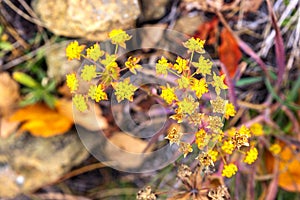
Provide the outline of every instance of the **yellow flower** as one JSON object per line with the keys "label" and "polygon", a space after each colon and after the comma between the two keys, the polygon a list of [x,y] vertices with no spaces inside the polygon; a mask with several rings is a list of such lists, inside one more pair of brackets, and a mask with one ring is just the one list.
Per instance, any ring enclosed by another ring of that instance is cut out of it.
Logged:
{"label": "yellow flower", "polygon": [[170,118],[175,120],[179,123],[181,123],[183,120],[184,115],[183,115],[182,111],[178,108],[175,109],[175,114],[171,115]]}
{"label": "yellow flower", "polygon": [[184,159],[187,155],[188,154],[192,152],[193,152],[193,150],[192,146],[188,143],[184,142],[180,142],[179,147],[179,151],[183,153],[184,157]]}
{"label": "yellow flower", "polygon": [[104,89],[104,85],[102,84],[97,85],[99,86],[93,85],[91,85],[88,92],[88,96],[90,97],[97,102],[99,102],[101,100],[107,100],[107,94],[103,91]]}
{"label": "yellow flower", "polygon": [[140,60],[140,58],[138,58],[130,56],[126,62],[125,61],[125,66],[134,74],[136,74],[136,69],[138,69],[142,68],[142,66],[137,64]]}
{"label": "yellow flower", "polygon": [[196,111],[198,110],[199,103],[194,101],[193,97],[189,95],[189,96],[185,98],[181,101],[178,102],[178,108],[185,114],[191,115]]}
{"label": "yellow flower", "polygon": [[85,98],[82,94],[76,94],[72,99],[72,101],[75,106],[77,110],[82,112],[86,110],[87,110],[88,106],[87,108],[87,104]]}
{"label": "yellow flower", "polygon": [[269,148],[269,149],[274,155],[278,155],[281,151],[282,149],[280,145],[276,143],[274,144],[272,144]]}
{"label": "yellow flower", "polygon": [[163,74],[161,75],[167,76],[168,72],[168,68],[169,69],[171,65],[172,64],[168,63],[168,60],[162,56],[163,57],[159,60],[158,61],[156,64],[156,72],[158,75]]}
{"label": "yellow flower", "polygon": [[199,80],[195,78],[194,78],[190,81],[192,82],[191,89],[196,92],[195,93],[198,99],[199,97],[199,100],[202,96],[204,94],[208,92],[208,87],[206,82],[204,78],[203,78]]}
{"label": "yellow flower", "polygon": [[138,88],[130,83],[130,78],[125,78],[123,82],[111,83],[115,91],[115,94],[117,98],[118,103],[119,102],[125,99],[128,99],[130,102],[131,100],[132,102],[134,93],[137,89]]}
{"label": "yellow flower", "polygon": [[238,170],[237,166],[235,164],[231,163],[229,165],[225,165],[223,170],[222,171],[222,176],[229,178],[230,178],[234,175],[235,175]]}
{"label": "yellow flower", "polygon": [[172,145],[174,143],[179,144],[180,142],[180,140],[183,134],[182,133],[179,129],[178,127],[174,126],[172,128],[168,130],[168,133],[166,137],[164,138],[167,139],[170,141],[170,145]]}
{"label": "yellow flower", "polygon": [[163,86],[161,86],[162,90],[162,92],[160,96],[166,101],[166,103],[170,104],[174,101],[178,99],[177,98],[175,92],[175,88],[170,87],[167,83],[167,87]]}
{"label": "yellow flower", "polygon": [[201,40],[198,38],[194,39],[196,38],[193,37],[191,38],[187,41],[183,43],[183,46],[187,48],[190,52],[194,52],[194,51],[199,53],[203,53],[205,52],[203,48],[204,48],[205,40]]}
{"label": "yellow flower", "polygon": [[252,148],[248,151],[244,160],[244,162],[248,164],[252,164],[256,160],[258,156],[258,152],[257,148],[254,147]]}
{"label": "yellow flower", "polygon": [[81,54],[81,53],[83,50],[85,46],[83,45],[79,46],[78,42],[76,41],[72,41],[74,42],[69,43],[67,47],[66,48],[66,55],[69,61],[70,60],[76,59],[80,60]]}
{"label": "yellow flower", "polygon": [[101,51],[100,48],[99,44],[97,43],[87,49],[87,58],[89,58],[95,61],[96,61],[101,57],[104,55],[104,51]]}
{"label": "yellow flower", "polygon": [[237,131],[235,127],[231,127],[228,131],[227,129],[228,136],[233,137],[235,136]]}
{"label": "yellow flower", "polygon": [[197,68],[196,73],[197,74],[201,74],[205,77],[207,75],[211,75],[211,70],[213,63],[208,59],[206,59],[201,55],[199,58],[198,62],[193,62],[192,64]]}
{"label": "yellow flower", "polygon": [[67,74],[66,77],[66,81],[67,85],[69,88],[71,92],[73,92],[77,90],[78,88],[78,79],[77,79],[75,74],[73,73],[71,74]]}
{"label": "yellow flower", "polygon": [[250,137],[251,135],[250,131],[245,125],[241,125],[243,126],[239,129],[239,132],[238,130],[239,135],[243,135],[247,137]]}
{"label": "yellow flower", "polygon": [[126,41],[131,39],[131,36],[130,36],[124,31],[120,29],[116,29],[112,30],[109,34],[109,38],[111,39],[111,43],[114,44],[122,46],[124,48],[126,48],[125,40]]}
{"label": "yellow flower", "polygon": [[226,140],[228,141],[224,141],[224,142],[221,148],[222,148],[222,149],[225,153],[231,155],[229,154],[233,154],[232,153],[235,148],[235,146],[231,140]]}
{"label": "yellow flower", "polygon": [[210,166],[214,166],[214,163],[212,158],[211,155],[209,155],[206,151],[205,153],[204,151],[200,153],[195,159],[199,160],[200,164],[201,165],[205,167],[206,168]]}
{"label": "yellow flower", "polygon": [[96,67],[95,65],[85,65],[83,69],[81,71],[81,78],[86,81],[90,81],[97,76]]}
{"label": "yellow flower", "polygon": [[231,103],[227,103],[225,107],[225,114],[224,115],[227,120],[229,117],[231,117],[235,116],[236,112],[233,104]]}
{"label": "yellow flower", "polygon": [[225,111],[225,106],[227,103],[227,101],[226,101],[222,98],[219,96],[217,96],[216,99],[212,100],[210,100],[210,102],[213,108],[213,112],[218,113],[219,113],[223,114]]}
{"label": "yellow flower", "polygon": [[195,135],[196,139],[195,142],[197,145],[199,149],[201,149],[206,146],[206,145],[208,141],[206,141],[206,138],[207,134],[205,130],[204,129],[200,129],[198,132],[197,131]]}
{"label": "yellow flower", "polygon": [[181,77],[176,80],[178,84],[180,89],[187,88],[190,86],[190,79],[187,77],[183,75]]}
{"label": "yellow flower", "polygon": [[176,64],[173,65],[173,67],[176,71],[177,70],[178,73],[182,73],[184,71],[188,69],[187,62],[187,60],[186,59],[182,59],[182,58],[178,56],[176,60]]}
{"label": "yellow flower", "polygon": [[213,132],[218,133],[219,133],[221,128],[223,127],[223,123],[221,118],[217,116],[209,116],[209,127]]}
{"label": "yellow flower", "polygon": [[260,123],[255,123],[251,125],[250,128],[251,133],[255,136],[262,136],[264,134],[263,127]]}
{"label": "yellow flower", "polygon": [[102,83],[106,85],[106,86],[110,85],[110,83],[114,80],[118,80],[119,78],[119,72],[120,70],[117,63],[116,64],[116,59],[117,59],[115,55],[112,55],[106,54],[106,58],[101,60],[100,63],[104,65],[105,66],[105,70],[101,73],[102,81]]}
{"label": "yellow flower", "polygon": [[208,154],[211,158],[213,162],[216,162],[217,160],[218,152],[214,150],[210,149],[208,152]]}
{"label": "yellow flower", "polygon": [[225,74],[224,74],[220,76],[217,76],[214,72],[213,74],[213,80],[212,84],[214,88],[215,86],[215,90],[218,96],[219,94],[220,96],[221,89],[225,89],[224,90],[228,88],[227,85],[224,84]]}

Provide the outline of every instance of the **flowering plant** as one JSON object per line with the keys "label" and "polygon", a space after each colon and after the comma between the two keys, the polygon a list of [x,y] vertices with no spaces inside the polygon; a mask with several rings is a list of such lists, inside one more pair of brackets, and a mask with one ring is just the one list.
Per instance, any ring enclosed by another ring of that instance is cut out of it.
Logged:
{"label": "flowering plant", "polygon": [[[236,158],[232,156],[235,152],[243,156],[242,162],[250,165],[255,162],[258,156],[258,151],[255,146],[255,142],[250,142],[252,135],[255,135],[259,127],[255,129],[250,129],[244,125],[238,128],[233,127],[225,132],[223,129],[225,120],[235,116],[236,113],[235,106],[226,99],[226,91],[228,87],[225,82],[225,76],[218,73],[210,59],[205,58],[204,41],[197,38],[191,38],[182,44],[187,50],[189,58],[178,56],[174,63],[163,56],[158,59],[155,65],[155,72],[157,76],[163,79],[168,76],[174,76],[176,81],[160,86],[160,92],[148,94],[161,99],[159,102],[164,106],[172,110],[169,116],[178,126],[174,126],[170,127],[166,134],[165,139],[169,140],[170,145],[177,145],[184,158],[193,152],[197,154],[196,160],[198,161],[204,174],[209,174],[218,161],[220,174],[224,177],[230,178],[238,172],[238,168]],[[73,95],[73,102],[76,109],[83,112],[88,109],[88,101],[92,100],[96,102],[108,100],[107,90],[112,88],[118,102],[126,100],[133,101],[136,91],[144,89],[135,85],[133,81],[129,77],[122,79],[120,74],[124,71],[134,74],[143,70],[143,66],[139,64],[140,58],[131,56],[125,61],[123,65],[119,65],[117,53],[119,47],[126,48],[126,42],[132,38],[124,30],[114,30],[108,34],[112,44],[116,46],[114,54],[110,54],[102,50],[99,44],[97,43],[86,49],[84,54],[85,45],[79,45],[77,41],[71,42],[66,49],[66,54],[69,60],[85,58],[89,60],[92,64],[84,65],[79,75],[74,73],[66,75],[66,79],[67,85]],[[79,92],[80,84],[83,80],[90,87],[86,93]],[[194,132],[185,132],[180,125],[184,122],[188,123],[193,128]],[[186,135],[192,135],[192,139],[188,141],[183,137]],[[209,110],[209,114],[203,112],[204,109]],[[146,191],[150,194],[151,188]],[[97,83],[92,82],[96,79]]]}

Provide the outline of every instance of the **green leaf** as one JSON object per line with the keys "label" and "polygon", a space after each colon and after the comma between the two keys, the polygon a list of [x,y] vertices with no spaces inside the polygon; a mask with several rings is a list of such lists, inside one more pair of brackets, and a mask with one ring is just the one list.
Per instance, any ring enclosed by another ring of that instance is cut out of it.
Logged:
{"label": "green leaf", "polygon": [[14,72],[13,75],[14,80],[15,80],[20,83],[28,87],[32,88],[36,88],[40,87],[40,84],[37,82],[30,76],[22,72]]}
{"label": "green leaf", "polygon": [[10,51],[14,48],[12,44],[9,42],[5,41],[1,41],[0,44],[0,49],[6,51]]}
{"label": "green leaf", "polygon": [[48,93],[45,93],[43,97],[44,102],[52,109],[54,108],[55,104],[55,97]]}
{"label": "green leaf", "polygon": [[246,77],[248,78],[243,78],[236,82],[236,86],[238,87],[247,85],[251,84],[256,83],[263,80],[263,78],[261,77]]}

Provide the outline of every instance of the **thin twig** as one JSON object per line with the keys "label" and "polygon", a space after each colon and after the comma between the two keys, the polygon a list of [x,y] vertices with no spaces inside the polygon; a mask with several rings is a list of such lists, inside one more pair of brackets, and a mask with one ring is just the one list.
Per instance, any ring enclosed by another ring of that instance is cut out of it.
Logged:
{"label": "thin twig", "polygon": [[106,167],[106,165],[102,163],[93,163],[95,164],[88,165],[78,169],[72,171],[66,174],[62,177],[60,179],[58,182],[61,182],[68,179],[81,174],[97,169],[101,168]]}
{"label": "thin twig", "polygon": [[25,13],[14,5],[11,1],[7,0],[4,0],[5,3],[13,10],[19,15],[25,19],[29,21],[42,27],[45,27],[45,25],[43,25],[43,23],[37,19],[33,18]]}

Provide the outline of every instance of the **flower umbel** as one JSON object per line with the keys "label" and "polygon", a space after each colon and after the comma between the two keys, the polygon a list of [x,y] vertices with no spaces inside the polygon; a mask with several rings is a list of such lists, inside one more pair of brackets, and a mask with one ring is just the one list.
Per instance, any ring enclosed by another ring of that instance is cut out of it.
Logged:
{"label": "flower umbel", "polygon": [[180,142],[180,140],[183,134],[182,133],[179,129],[178,127],[174,126],[168,131],[168,135],[164,138],[167,139],[170,141],[170,145],[173,145],[171,144],[175,143],[179,144]]}
{"label": "flower umbel", "polygon": [[260,123],[255,123],[251,125],[250,128],[250,132],[255,136],[262,136],[264,134],[263,127]]}
{"label": "flower umbel", "polygon": [[227,85],[224,84],[225,74],[224,74],[220,76],[219,76],[214,73],[213,74],[213,82],[212,84],[215,88],[215,92],[216,90],[217,95],[220,95],[221,89],[225,89],[224,90],[228,88]]}
{"label": "flower umbel", "polygon": [[222,150],[227,154],[232,154],[232,153],[235,148],[235,146],[231,140],[227,140],[226,142],[225,140],[222,146]]}
{"label": "flower umbel", "polygon": [[229,178],[230,178],[234,175],[235,175],[238,170],[237,166],[235,164],[231,163],[229,165],[225,165],[223,170],[222,171],[222,176]]}
{"label": "flower umbel", "polygon": [[88,108],[87,105],[85,98],[82,94],[76,94],[72,99],[72,101],[78,111],[84,112]]}
{"label": "flower umbel", "polygon": [[179,147],[179,151],[183,153],[184,157],[184,159],[187,155],[188,154],[192,152],[193,152],[193,150],[192,146],[188,143],[184,142],[180,142]]}
{"label": "flower umbel", "polygon": [[109,38],[111,39],[111,43],[114,44],[119,45],[124,48],[126,48],[125,40],[126,41],[127,41],[131,39],[131,36],[130,36],[124,31],[120,29],[116,29],[112,30],[109,34]]}
{"label": "flower umbel", "polygon": [[73,92],[77,90],[78,88],[78,79],[77,79],[75,74],[73,73],[71,74],[67,74],[66,77],[66,81],[67,85],[69,88],[71,92]]}
{"label": "flower umbel", "polygon": [[81,53],[83,50],[85,46],[84,45],[80,45],[80,47],[77,41],[72,41],[74,42],[69,43],[66,49],[66,55],[69,61],[70,60],[76,59],[80,60],[81,54]]}
{"label": "flower umbel", "polygon": [[226,103],[225,110],[224,118],[225,117],[226,119],[230,119],[228,118],[231,117],[235,116],[236,112],[233,104],[231,103]]}
{"label": "flower umbel", "polygon": [[107,100],[107,94],[103,91],[104,89],[104,85],[102,84],[97,85],[99,86],[93,85],[91,85],[89,89],[88,95],[89,97],[97,102],[101,101],[102,100]]}
{"label": "flower umbel", "polygon": [[137,64],[140,60],[140,58],[130,56],[126,62],[125,61],[125,66],[134,74],[136,74],[136,69],[138,69],[142,68],[142,66]]}
{"label": "flower umbel", "polygon": [[86,52],[87,50],[87,58],[89,58],[96,62],[98,59],[104,55],[104,51],[101,50],[99,44],[97,43],[87,49]]}
{"label": "flower umbel", "polygon": [[132,102],[134,93],[137,89],[137,87],[131,84],[129,78],[125,78],[123,82],[119,82],[111,83],[113,87],[115,90],[115,94],[118,102],[123,101],[121,100],[127,99]]}
{"label": "flower umbel", "polygon": [[176,62],[173,66],[173,67],[178,73],[182,73],[184,71],[188,69],[187,62],[187,60],[180,57],[177,57]]}
{"label": "flower umbel", "polygon": [[278,155],[281,151],[282,150],[280,145],[276,143],[274,144],[272,144],[269,148],[269,149],[274,155]]}
{"label": "flower umbel", "polygon": [[203,48],[204,48],[205,40],[201,40],[198,38],[194,39],[196,38],[193,37],[191,38],[187,41],[183,43],[183,46],[187,48],[190,52],[194,52],[194,51],[199,53],[203,53],[205,52]]}
{"label": "flower umbel", "polygon": [[193,66],[197,68],[196,72],[197,74],[201,74],[205,77],[207,75],[211,75],[211,69],[213,64],[209,59],[205,59],[204,56],[201,55],[199,58],[198,62],[192,62]]}
{"label": "flower umbel", "polygon": [[162,57],[156,64],[156,72],[157,74],[161,74],[165,76],[167,76],[168,72],[168,68],[169,69],[171,65],[166,58]]}
{"label": "flower umbel", "polygon": [[96,67],[95,65],[85,65],[83,69],[81,71],[81,78],[86,81],[90,81],[97,76]]}
{"label": "flower umbel", "polygon": [[139,200],[156,200],[156,196],[151,189],[151,188],[152,187],[148,186],[147,187],[141,190],[137,193],[136,199]]}
{"label": "flower umbel", "polygon": [[167,87],[163,86],[161,86],[162,90],[160,97],[161,96],[166,102],[166,103],[170,104],[174,101],[177,100],[177,97],[175,93],[175,88],[170,87],[167,83]]}
{"label": "flower umbel", "polygon": [[221,113],[222,115],[225,111],[225,106],[227,103],[227,101],[226,101],[219,96],[217,96],[216,99],[212,100],[210,100],[210,102],[213,108],[213,112],[217,113]]}
{"label": "flower umbel", "polygon": [[194,78],[190,81],[192,82],[191,85],[192,83],[191,89],[196,92],[195,93],[198,99],[199,97],[199,100],[202,96],[204,94],[208,92],[208,87],[206,82],[204,78],[203,78],[199,80],[195,78]]}
{"label": "flower umbel", "polygon": [[251,164],[256,160],[258,155],[258,151],[257,148],[254,147],[252,148],[248,151],[244,160],[244,162],[250,165]]}

